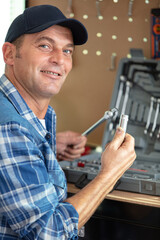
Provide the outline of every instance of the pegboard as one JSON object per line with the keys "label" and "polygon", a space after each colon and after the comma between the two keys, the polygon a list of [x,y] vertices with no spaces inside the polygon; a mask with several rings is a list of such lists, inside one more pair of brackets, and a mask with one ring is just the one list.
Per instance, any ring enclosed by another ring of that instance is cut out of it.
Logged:
{"label": "pegboard", "polygon": [[[84,131],[103,116],[105,111],[109,109],[110,102],[115,81],[116,72],[118,65],[120,59],[129,55],[130,48],[139,48],[143,49],[144,56],[147,58],[151,57],[150,37],[151,33],[151,17],[150,12],[152,8],[157,8],[159,4],[157,0],[105,0],[98,1],[92,0],[31,0],[27,1],[27,6],[32,6],[42,4],[49,4],[54,5],[60,8],[64,14],[72,16],[81,21],[87,28],[89,35],[88,41],[85,45],[77,46],[73,58],[73,68],[62,88],[59,94],[51,99],[51,104],[57,114],[57,131],[64,131],[69,129],[75,131],[82,132]],[[95,144],[101,144],[104,128],[104,123],[88,136],[88,142]]]}

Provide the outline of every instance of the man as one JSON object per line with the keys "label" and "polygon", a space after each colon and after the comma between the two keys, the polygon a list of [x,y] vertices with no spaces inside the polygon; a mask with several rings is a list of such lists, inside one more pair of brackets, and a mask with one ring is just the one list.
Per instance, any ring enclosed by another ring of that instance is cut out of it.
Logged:
{"label": "man", "polygon": [[[56,135],[55,131],[56,119],[55,112],[49,105],[50,99],[59,92],[66,78],[72,67],[72,56],[74,49],[74,45],[79,45],[87,42],[87,32],[85,28],[79,21],[72,19],[66,19],[59,9],[49,5],[42,5],[26,9],[23,14],[16,18],[9,28],[3,47],[3,52],[4,60],[6,64],[5,73],[0,80],[0,102],[1,106],[0,119],[0,192],[0,239],[77,239],[78,230],[82,227],[91,216],[117,181],[122,175],[132,164],[135,158],[134,143],[133,139],[129,134],[125,134],[121,128],[117,130],[113,140],[106,148],[102,156],[101,164],[102,166],[101,171],[95,179],[77,194],[67,199],[67,189],[65,176],[56,159]],[[86,138],[71,132],[67,132],[65,136],[62,132],[58,137],[57,152],[61,159],[72,159],[80,155],[84,148]]]}

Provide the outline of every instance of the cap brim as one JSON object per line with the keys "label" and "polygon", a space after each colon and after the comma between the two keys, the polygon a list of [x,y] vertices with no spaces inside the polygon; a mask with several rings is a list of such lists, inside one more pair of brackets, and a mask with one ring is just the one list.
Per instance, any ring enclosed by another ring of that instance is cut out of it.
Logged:
{"label": "cap brim", "polygon": [[85,43],[88,39],[88,34],[86,29],[82,23],[75,19],[72,19],[68,18],[68,19],[53,21],[49,22],[35,28],[31,29],[25,33],[34,33],[42,31],[54,25],[58,25],[66,27],[70,29],[73,35],[74,44],[77,45],[81,45]]}

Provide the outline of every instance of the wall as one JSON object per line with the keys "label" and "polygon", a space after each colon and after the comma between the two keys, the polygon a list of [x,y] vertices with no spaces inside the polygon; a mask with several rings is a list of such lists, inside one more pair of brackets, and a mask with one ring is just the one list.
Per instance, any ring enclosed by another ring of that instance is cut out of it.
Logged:
{"label": "wall", "polygon": [[[74,17],[82,22],[88,30],[89,36],[88,42],[83,46],[77,46],[73,59],[73,70],[69,75],[60,93],[51,100],[51,104],[56,111],[58,123],[57,128],[58,131],[71,130],[80,132],[84,131],[102,117],[105,111],[109,109],[110,101],[114,85],[117,67],[120,59],[127,56],[131,48],[142,48],[146,58],[151,58],[150,41],[150,31],[151,27],[150,20],[150,12],[151,8],[158,8],[158,0],[146,0],[133,1],[131,16],[128,16],[129,6],[129,0],[121,0],[117,1],[109,0],[98,0],[100,1],[90,0],[28,0],[28,6],[43,4],[51,4],[57,6],[66,14],[69,2],[72,2],[72,6]],[[88,135],[88,142],[95,144],[101,144],[102,137],[103,135],[104,123],[93,132]],[[100,20],[97,15],[98,11],[96,6],[100,6],[98,8],[100,13],[103,17]],[[112,70],[111,58],[114,59],[115,66]],[[84,54],[87,50],[89,54]]]}

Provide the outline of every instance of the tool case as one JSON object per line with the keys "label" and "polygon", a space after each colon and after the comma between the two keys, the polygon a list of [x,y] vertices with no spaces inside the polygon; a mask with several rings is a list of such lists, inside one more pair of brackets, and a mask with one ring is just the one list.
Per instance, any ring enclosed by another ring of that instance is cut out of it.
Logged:
{"label": "tool case", "polygon": [[[104,149],[106,144],[112,140],[116,129],[120,119],[121,114],[125,114],[129,116],[127,131],[130,134],[135,138],[135,148],[137,156],[135,161],[132,166],[128,169],[117,183],[114,189],[122,190],[160,196],[160,61],[153,59],[145,59],[142,55],[133,54],[131,58],[124,58],[120,60],[116,76],[116,79],[111,101],[110,108],[117,108],[119,113],[107,120],[102,141],[102,150]],[[83,187],[97,175],[101,166],[101,152],[94,151],[90,154],[82,157],[73,162],[61,162],[61,165],[66,175],[68,182],[74,183],[78,187]]]}

